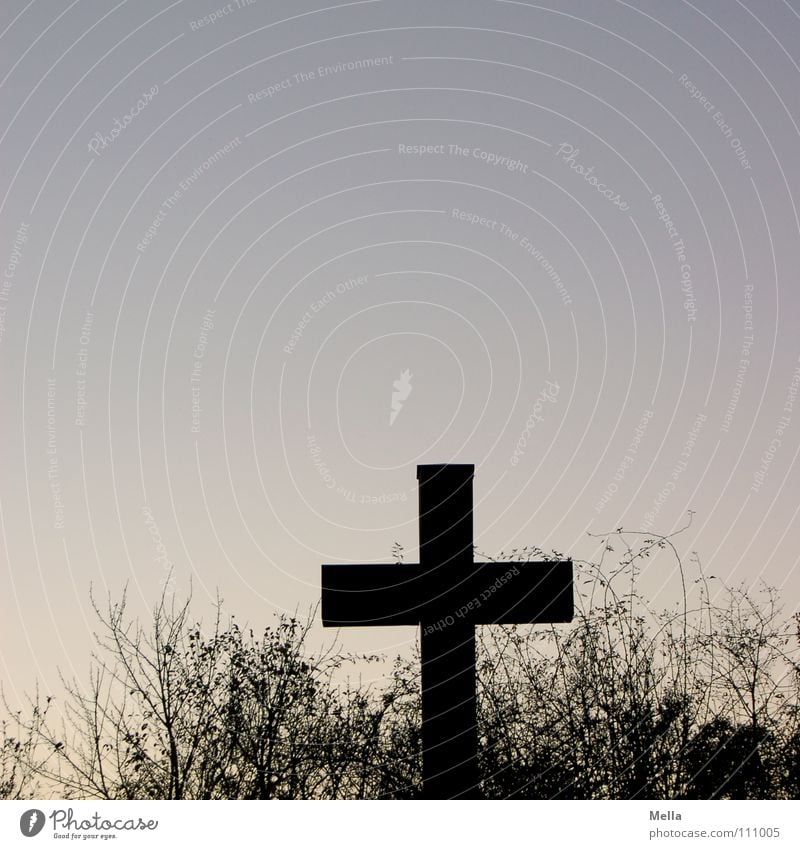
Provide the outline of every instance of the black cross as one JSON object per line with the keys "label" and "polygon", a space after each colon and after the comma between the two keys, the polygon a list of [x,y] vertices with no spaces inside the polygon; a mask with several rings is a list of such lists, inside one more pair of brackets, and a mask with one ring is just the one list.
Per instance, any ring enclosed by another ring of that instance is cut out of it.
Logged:
{"label": "black cross", "polygon": [[418,465],[420,564],[322,565],[322,620],[325,627],[420,625],[421,631],[422,725],[424,795],[429,799],[479,797],[474,626],[483,624],[570,622],[574,615],[572,561],[474,563],[473,557],[473,465]]}

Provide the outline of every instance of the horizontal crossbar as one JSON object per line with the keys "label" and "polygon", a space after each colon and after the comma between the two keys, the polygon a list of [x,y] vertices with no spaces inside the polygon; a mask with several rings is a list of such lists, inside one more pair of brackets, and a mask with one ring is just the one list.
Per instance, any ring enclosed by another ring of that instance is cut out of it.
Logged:
{"label": "horizontal crossbar", "polygon": [[425,569],[419,564],[322,565],[322,620],[325,627],[409,625],[443,626],[459,622],[467,624],[513,624],[563,623],[572,621],[574,610],[572,561],[540,561],[536,562],[518,562],[480,563]]}

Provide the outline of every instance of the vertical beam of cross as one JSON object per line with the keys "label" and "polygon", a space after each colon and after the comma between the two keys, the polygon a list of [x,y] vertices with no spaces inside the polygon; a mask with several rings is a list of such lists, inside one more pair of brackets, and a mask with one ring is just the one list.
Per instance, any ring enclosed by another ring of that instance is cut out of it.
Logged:
{"label": "vertical beam of cross", "polygon": [[[476,655],[474,625],[470,622],[423,622],[421,628],[422,740],[424,793],[427,798],[478,798],[478,744],[475,671]],[[429,603],[435,611],[437,597],[444,600],[459,577],[466,578],[473,566],[473,487],[474,465],[418,465],[420,563],[429,591]]]}

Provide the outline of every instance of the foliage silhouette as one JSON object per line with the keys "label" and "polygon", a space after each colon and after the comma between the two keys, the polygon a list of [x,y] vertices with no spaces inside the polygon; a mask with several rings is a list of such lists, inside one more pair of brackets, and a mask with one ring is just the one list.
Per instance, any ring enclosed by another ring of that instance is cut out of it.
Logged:
{"label": "foliage silhouette", "polygon": [[[493,626],[479,630],[478,687],[483,795],[492,798],[796,798],[800,792],[800,619],[783,620],[775,590],[731,588],[705,573],[694,554],[688,578],[672,536],[617,531],[601,536],[602,555],[598,563],[576,562],[579,602],[574,623],[565,627]],[[94,607],[100,626],[88,690],[65,680],[61,699],[33,694],[25,710],[10,711],[0,727],[0,795],[6,798],[195,799],[416,798],[421,792],[419,653],[398,657],[382,687],[366,687],[346,671],[350,664],[373,664],[381,658],[346,653],[335,643],[314,654],[306,649],[314,611],[304,619],[283,616],[258,633],[224,616],[221,601],[208,633],[191,618],[189,600],[178,605],[165,591],[147,627],[127,617],[126,599]],[[643,568],[671,569],[682,589],[677,604],[658,610],[641,596],[637,585]],[[565,559],[561,554],[528,547],[493,559]],[[402,562],[403,548],[395,543],[392,555]]]}

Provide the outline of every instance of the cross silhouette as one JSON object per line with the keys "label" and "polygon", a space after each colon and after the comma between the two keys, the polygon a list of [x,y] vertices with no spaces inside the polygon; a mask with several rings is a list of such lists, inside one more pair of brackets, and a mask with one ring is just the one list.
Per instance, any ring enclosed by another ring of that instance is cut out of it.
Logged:
{"label": "cross silhouette", "polygon": [[323,565],[321,609],[324,627],[416,625],[421,627],[422,739],[424,795],[430,799],[479,797],[476,685],[475,626],[483,624],[540,623],[570,622],[574,616],[572,561],[476,563],[473,558],[473,464],[418,465],[420,564]]}

